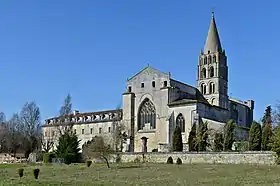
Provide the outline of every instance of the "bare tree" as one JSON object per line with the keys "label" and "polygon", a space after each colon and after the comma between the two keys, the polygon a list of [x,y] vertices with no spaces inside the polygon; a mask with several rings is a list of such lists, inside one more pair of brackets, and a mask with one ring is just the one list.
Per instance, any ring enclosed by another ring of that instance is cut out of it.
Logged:
{"label": "bare tree", "polygon": [[39,137],[40,137],[41,130],[40,123],[41,125],[40,116],[40,110],[38,106],[37,106],[35,102],[27,102],[23,107],[20,113],[20,119],[22,127],[22,129],[25,139],[24,141],[25,143],[24,147],[25,145],[26,156],[27,156],[33,151],[37,149],[40,145],[39,143],[40,141]]}
{"label": "bare tree", "polygon": [[274,126],[280,125],[280,101],[277,101],[277,102],[272,110],[272,122]]}
{"label": "bare tree", "polygon": [[110,168],[109,161],[110,156],[115,152],[109,145],[105,143],[103,137],[101,136],[95,136],[92,140],[87,142],[87,143],[83,145],[83,151],[82,149],[83,155],[83,156],[89,159],[89,158],[104,159],[106,163],[108,168]]}
{"label": "bare tree", "polygon": [[68,115],[72,113],[72,99],[70,94],[68,94],[65,99],[64,102],[64,103],[61,107],[59,112],[60,114],[60,116],[64,116]]}
{"label": "bare tree", "polygon": [[43,133],[41,138],[42,142],[41,140],[42,147],[42,151],[47,153],[50,152],[51,149],[53,149],[55,142],[56,138],[57,137],[52,135],[50,136],[44,136]]}
{"label": "bare tree", "polygon": [[14,154],[14,156],[15,156],[18,150],[22,144],[23,138],[22,132],[23,128],[21,124],[20,118],[18,114],[16,112],[15,115],[14,113],[10,119],[9,119],[7,123],[8,128],[7,143],[7,147],[10,149],[8,150]]}
{"label": "bare tree", "polygon": [[113,138],[114,148],[116,152],[122,152],[123,150],[123,144],[126,143],[126,140],[128,136],[125,131],[126,128],[124,122],[122,121],[113,121]]}
{"label": "bare tree", "polygon": [[62,126],[58,126],[57,129],[59,131],[60,135],[67,133],[72,132],[73,124],[71,122],[72,104],[72,99],[70,94],[68,94],[65,99],[63,104],[60,109],[59,113],[60,115],[60,119],[63,124],[64,122],[64,125]]}

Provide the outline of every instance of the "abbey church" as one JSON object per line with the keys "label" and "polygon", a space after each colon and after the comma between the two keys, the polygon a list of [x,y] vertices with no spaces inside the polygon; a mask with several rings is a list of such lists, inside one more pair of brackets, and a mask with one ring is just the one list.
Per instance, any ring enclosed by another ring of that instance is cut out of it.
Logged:
{"label": "abbey church", "polygon": [[180,126],[182,131],[182,136],[185,150],[187,147],[187,141],[192,125],[198,125],[202,122],[207,122],[210,128],[218,130],[228,121],[232,119],[237,125],[235,133],[238,139],[248,139],[248,130],[253,120],[254,100],[241,101],[228,96],[228,70],[226,53],[221,44],[214,16],[213,14],[211,20],[209,29],[205,45],[199,56],[197,73],[197,86],[192,86],[176,80],[172,78],[170,73],[163,72],[148,66],[126,81],[127,90],[123,93],[123,100],[122,109],[96,112],[85,113],[75,112],[62,120],[60,117],[46,119],[43,129],[44,139],[49,139],[57,133],[56,127],[73,123],[73,129],[81,140],[81,145],[90,140],[96,135],[111,136],[114,130],[114,124],[117,120],[125,125],[125,131],[128,136],[125,146],[124,151],[135,152],[150,152],[155,149],[159,151],[167,151],[172,141],[172,136],[176,126]]}

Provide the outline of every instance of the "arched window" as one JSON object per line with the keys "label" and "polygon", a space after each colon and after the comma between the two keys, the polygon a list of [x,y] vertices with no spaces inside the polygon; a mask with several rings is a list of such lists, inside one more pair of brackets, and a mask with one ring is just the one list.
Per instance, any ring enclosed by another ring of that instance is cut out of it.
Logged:
{"label": "arched window", "polygon": [[154,105],[147,97],[141,104],[139,108],[138,117],[138,130],[142,130],[145,126],[145,124],[150,123],[150,129],[155,129],[156,127],[156,110]]}
{"label": "arched window", "polygon": [[208,64],[207,63],[207,57],[205,57],[204,60],[204,65]]}
{"label": "arched window", "polygon": [[208,56],[208,63],[211,64],[212,63],[212,59],[211,56]]}
{"label": "arched window", "polygon": [[176,126],[179,126],[180,127],[182,132],[185,132],[185,120],[182,114],[181,113],[177,116],[176,121]]}
{"label": "arched window", "polygon": [[211,94],[215,93],[215,85],[212,81],[209,85],[209,94]]}
{"label": "arched window", "polygon": [[210,78],[214,77],[214,67],[212,65],[209,70],[209,74]]}
{"label": "arched window", "polygon": [[211,104],[214,105],[215,103],[215,99],[214,97],[211,101]]}
{"label": "arched window", "polygon": [[201,84],[201,92],[202,94],[206,94],[206,85],[205,84]]}
{"label": "arched window", "polygon": [[213,61],[215,64],[216,60],[216,55],[214,55],[213,57]]}
{"label": "arched window", "polygon": [[204,67],[201,72],[202,78],[206,78],[206,69]]}

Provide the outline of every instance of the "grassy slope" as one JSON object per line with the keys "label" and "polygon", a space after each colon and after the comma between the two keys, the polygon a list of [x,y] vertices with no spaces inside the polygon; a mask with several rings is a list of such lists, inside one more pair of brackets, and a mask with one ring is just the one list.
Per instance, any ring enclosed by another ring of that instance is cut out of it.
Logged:
{"label": "grassy slope", "polygon": [[[150,164],[137,166],[125,164],[118,167],[114,166],[110,170],[104,165],[94,165],[88,169],[83,163],[79,165],[64,165],[44,166],[10,165],[0,165],[0,185],[26,185],[30,186],[35,185],[41,185],[45,186],[50,185],[117,185],[121,186],[128,185],[206,185],[257,185],[272,185],[275,183],[280,183],[280,176],[279,178],[280,167],[274,166],[232,165],[180,165]],[[32,168],[40,168],[39,180],[34,180],[32,172]],[[24,167],[24,178],[19,179],[17,172],[18,167]]]}

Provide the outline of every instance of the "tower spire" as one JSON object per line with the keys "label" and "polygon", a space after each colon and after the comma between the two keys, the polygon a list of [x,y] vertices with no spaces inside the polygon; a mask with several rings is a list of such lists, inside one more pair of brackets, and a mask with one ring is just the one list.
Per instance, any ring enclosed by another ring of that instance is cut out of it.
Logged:
{"label": "tower spire", "polygon": [[204,50],[204,54],[212,53],[217,52],[221,52],[222,50],[222,49],[219,36],[218,31],[216,24],[214,15],[214,11],[212,9],[212,16],[209,29],[208,34],[205,45]]}

